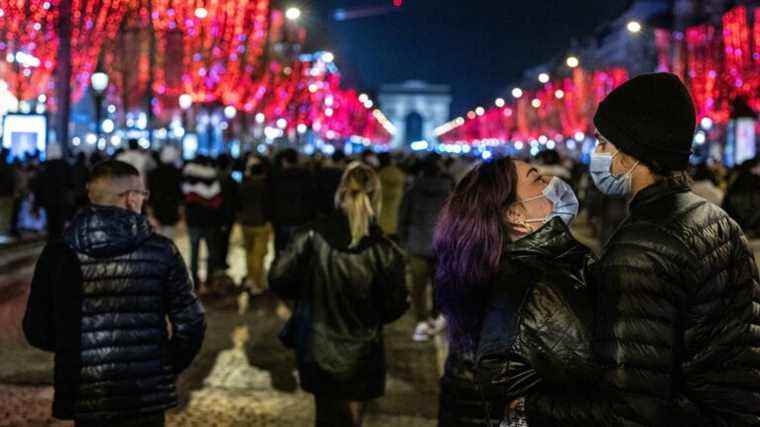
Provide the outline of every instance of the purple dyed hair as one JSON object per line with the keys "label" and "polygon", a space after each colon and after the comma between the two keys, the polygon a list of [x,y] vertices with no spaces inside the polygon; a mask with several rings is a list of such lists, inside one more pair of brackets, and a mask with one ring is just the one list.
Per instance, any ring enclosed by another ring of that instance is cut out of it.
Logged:
{"label": "purple dyed hair", "polygon": [[451,347],[455,351],[473,351],[479,339],[482,317],[489,294],[491,281],[498,272],[504,245],[508,239],[503,218],[504,209],[516,200],[515,188],[517,180],[516,169],[512,158],[502,158],[480,164],[471,171],[459,182],[442,209],[436,228],[433,245],[437,260],[435,279],[436,283],[436,300],[441,311],[447,319]]}

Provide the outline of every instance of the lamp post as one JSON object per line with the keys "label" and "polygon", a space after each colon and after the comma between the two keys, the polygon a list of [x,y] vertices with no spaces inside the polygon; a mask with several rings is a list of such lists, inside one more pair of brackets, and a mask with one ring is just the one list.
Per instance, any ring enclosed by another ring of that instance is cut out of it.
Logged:
{"label": "lamp post", "polygon": [[182,124],[183,128],[187,131],[189,127],[189,123],[188,110],[192,107],[193,101],[192,96],[188,94],[181,94],[178,101],[181,111],[182,109]]}
{"label": "lamp post", "polygon": [[107,74],[101,71],[97,71],[91,75],[91,85],[93,90],[94,96],[95,108],[96,130],[98,137],[102,136],[102,130],[101,126],[102,116],[102,103],[105,91],[109,84],[109,78]]}

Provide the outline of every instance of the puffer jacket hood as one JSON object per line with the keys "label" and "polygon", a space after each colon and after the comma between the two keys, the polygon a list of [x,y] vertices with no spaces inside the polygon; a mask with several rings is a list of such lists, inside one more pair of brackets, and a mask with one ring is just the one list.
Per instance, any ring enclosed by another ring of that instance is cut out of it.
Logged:
{"label": "puffer jacket hood", "polygon": [[146,216],[116,207],[92,205],[81,210],[74,219],[64,235],[64,239],[67,246],[77,252],[96,258],[107,258],[131,252],[151,237],[153,230]]}

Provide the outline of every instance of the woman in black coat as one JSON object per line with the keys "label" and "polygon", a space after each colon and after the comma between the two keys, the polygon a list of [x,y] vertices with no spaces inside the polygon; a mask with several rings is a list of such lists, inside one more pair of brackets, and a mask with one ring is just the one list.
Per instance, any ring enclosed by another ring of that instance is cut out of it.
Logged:
{"label": "woman in black coat", "polygon": [[589,251],[571,236],[568,226],[577,213],[578,202],[570,186],[557,178],[545,177],[527,163],[505,158],[481,164],[461,180],[444,207],[437,228],[434,246],[438,259],[436,275],[436,298],[449,324],[450,350],[441,384],[439,427],[498,426],[504,419],[509,426],[525,425],[525,416],[521,410],[524,397],[545,387],[558,387],[562,384],[583,384],[594,379],[589,333],[591,306],[585,288],[583,270],[590,257]]}
{"label": "woman in black coat", "polygon": [[382,332],[383,325],[399,318],[408,309],[404,258],[399,248],[383,235],[375,220],[379,211],[380,183],[373,169],[355,162],[344,173],[335,198],[338,209],[334,215],[310,224],[297,231],[288,247],[279,254],[270,271],[269,282],[271,290],[283,298],[296,301],[295,313],[280,337],[284,343],[295,348],[301,386],[316,397],[316,427],[361,426],[365,402],[383,395],[385,386],[385,367]]}

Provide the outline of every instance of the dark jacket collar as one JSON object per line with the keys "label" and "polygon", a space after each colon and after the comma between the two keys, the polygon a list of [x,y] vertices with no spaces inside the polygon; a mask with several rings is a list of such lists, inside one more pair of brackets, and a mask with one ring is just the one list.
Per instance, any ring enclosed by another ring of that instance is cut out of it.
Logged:
{"label": "dark jacket collar", "polygon": [[634,216],[645,211],[650,207],[663,199],[667,198],[676,194],[689,192],[690,188],[686,185],[665,180],[660,182],[655,183],[639,191],[630,202],[629,208],[631,216]]}
{"label": "dark jacket collar", "polygon": [[585,256],[590,250],[581,244],[574,238],[566,224],[560,218],[556,217],[546,223],[540,228],[534,232],[516,241],[507,243],[505,249],[506,259],[518,256],[537,256],[548,258],[557,259],[574,256]]}

